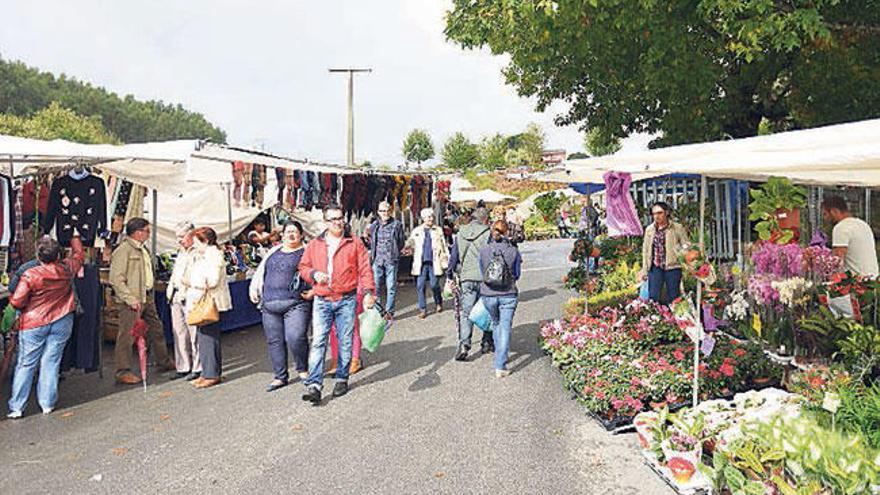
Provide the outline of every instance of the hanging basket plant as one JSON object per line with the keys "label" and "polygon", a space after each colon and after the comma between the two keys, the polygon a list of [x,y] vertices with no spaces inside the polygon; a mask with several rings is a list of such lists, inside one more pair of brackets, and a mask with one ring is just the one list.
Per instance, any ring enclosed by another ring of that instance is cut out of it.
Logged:
{"label": "hanging basket plant", "polygon": [[807,192],[805,188],[793,184],[789,179],[781,177],[770,177],[760,188],[750,190],[751,201],[749,205],[750,212],[749,220],[758,222],[755,227],[760,239],[781,244],[786,244],[797,239],[798,230],[800,225],[800,214],[799,209],[805,207],[807,202]]}

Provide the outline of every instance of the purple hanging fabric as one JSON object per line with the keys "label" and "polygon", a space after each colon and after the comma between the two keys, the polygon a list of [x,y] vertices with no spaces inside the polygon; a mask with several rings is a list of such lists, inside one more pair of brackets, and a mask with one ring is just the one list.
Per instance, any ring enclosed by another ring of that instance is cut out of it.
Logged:
{"label": "purple hanging fabric", "polygon": [[630,173],[606,172],[603,177],[606,187],[606,220],[609,237],[617,237],[630,235],[635,236],[643,236],[643,230],[638,218],[637,212],[629,190],[632,179]]}

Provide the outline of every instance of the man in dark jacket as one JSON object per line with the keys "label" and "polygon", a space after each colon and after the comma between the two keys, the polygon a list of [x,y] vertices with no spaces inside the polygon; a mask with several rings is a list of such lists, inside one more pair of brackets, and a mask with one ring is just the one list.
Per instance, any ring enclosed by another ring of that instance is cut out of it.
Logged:
{"label": "man in dark jacket", "polygon": [[[461,312],[459,320],[459,344],[455,359],[459,361],[466,361],[472,343],[473,324],[468,317],[479,296],[480,286],[482,279],[479,264],[479,252],[489,241],[488,211],[484,208],[477,208],[474,212],[470,223],[460,227],[453,244],[447,276],[450,279],[458,279],[461,302]],[[495,351],[491,332],[484,330],[481,343],[481,352],[486,353]]]}
{"label": "man in dark jacket", "polygon": [[403,225],[400,221],[391,217],[393,207],[386,201],[382,201],[379,205],[377,210],[378,218],[369,226],[370,255],[377,297],[380,293],[380,286],[384,281],[386,293],[385,304],[386,318],[391,319],[394,313],[394,306],[397,289],[397,277],[401,252],[405,241]]}

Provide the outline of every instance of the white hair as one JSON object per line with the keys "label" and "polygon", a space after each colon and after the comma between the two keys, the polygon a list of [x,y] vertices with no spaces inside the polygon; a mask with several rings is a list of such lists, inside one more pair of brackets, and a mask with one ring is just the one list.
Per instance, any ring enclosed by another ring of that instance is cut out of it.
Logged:
{"label": "white hair", "polygon": [[174,232],[178,235],[185,235],[195,230],[194,224],[187,220],[188,221],[183,221],[177,224]]}
{"label": "white hair", "polygon": [[420,216],[422,220],[426,220],[433,217],[434,213],[432,208],[425,208],[420,211]]}

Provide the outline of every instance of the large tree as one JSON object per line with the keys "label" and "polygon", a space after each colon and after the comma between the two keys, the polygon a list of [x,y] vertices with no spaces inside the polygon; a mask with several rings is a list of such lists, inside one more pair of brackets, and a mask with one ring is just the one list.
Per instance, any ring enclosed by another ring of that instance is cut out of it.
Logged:
{"label": "large tree", "polygon": [[403,144],[403,152],[406,162],[415,162],[419,164],[434,157],[435,152],[433,144],[427,131],[420,129],[413,129],[406,137]]}
{"label": "large tree", "polygon": [[621,148],[620,138],[616,136],[610,135],[599,128],[595,128],[587,131],[584,137],[584,146],[587,152],[593,156],[601,156],[613,154]]}
{"label": "large tree", "polygon": [[506,159],[506,154],[508,150],[507,142],[508,138],[502,134],[496,133],[495,135],[483,137],[479,145],[479,163],[481,167],[486,170],[491,170],[504,168],[507,164]]}
{"label": "large tree", "polygon": [[461,132],[457,132],[448,138],[444,145],[441,153],[444,164],[450,168],[463,171],[476,166],[479,159],[479,155],[477,147]]}
{"label": "large tree", "polygon": [[158,101],[139,101],[130,95],[121,97],[102,88],[62,75],[58,76],[29,67],[22,63],[6,61],[0,58],[0,113],[28,117],[45,108],[53,101],[83,116],[97,116],[105,129],[124,142],[160,141],[178,139],[207,139],[220,143],[225,142],[226,136],[224,132],[210,123],[200,114],[186,110],[180,105],[173,105]]}
{"label": "large tree", "polygon": [[571,103],[567,113],[556,118],[559,125],[575,124],[621,138],[636,132],[660,134],[654,146],[755,135],[762,121],[773,130],[808,127],[880,116],[880,7],[877,0],[557,0],[453,0],[445,31],[448,38],[468,48],[489,47],[494,54],[509,54],[510,62],[503,74],[522,96],[536,97],[539,111],[558,99]]}

